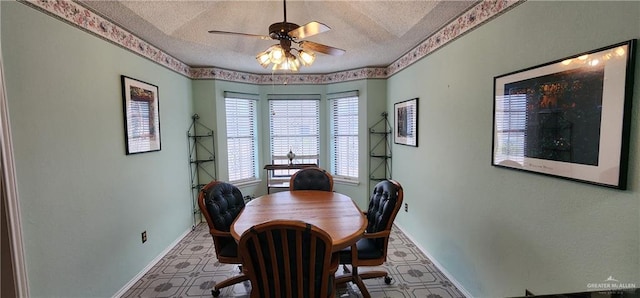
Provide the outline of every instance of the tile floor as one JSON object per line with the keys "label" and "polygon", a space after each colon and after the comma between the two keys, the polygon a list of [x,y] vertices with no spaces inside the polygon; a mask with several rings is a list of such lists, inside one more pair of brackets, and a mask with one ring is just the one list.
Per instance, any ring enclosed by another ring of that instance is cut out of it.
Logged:
{"label": "tile floor", "polygon": [[[221,264],[216,259],[212,240],[205,223],[201,223],[180,242],[125,293],[122,297],[211,297],[211,290],[216,281],[223,280],[238,273],[238,266]],[[387,263],[381,267],[389,272],[393,280],[390,285],[386,285],[382,279],[365,280],[365,284],[373,297],[422,297],[434,298],[441,297],[465,297],[440,271],[399,229],[394,226],[389,244]],[[220,297],[249,297],[250,287],[249,281],[231,287],[223,288]],[[351,283],[339,288],[337,297],[362,297],[357,287]],[[342,274],[341,266],[336,274]],[[368,268],[364,267],[359,270],[365,272]]]}

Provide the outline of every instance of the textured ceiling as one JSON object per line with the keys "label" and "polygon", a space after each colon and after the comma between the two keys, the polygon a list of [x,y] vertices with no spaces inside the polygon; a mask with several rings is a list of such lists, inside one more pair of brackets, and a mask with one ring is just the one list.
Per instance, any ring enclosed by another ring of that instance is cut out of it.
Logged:
{"label": "textured ceiling", "polygon": [[[262,35],[268,35],[268,25],[284,20],[282,1],[179,1],[175,0],[159,1],[97,1],[93,0],[80,3],[192,67],[215,67],[259,74],[271,73],[271,69],[264,69],[255,60],[255,55],[278,41],[231,35],[209,34],[209,30],[229,31]],[[318,55],[315,63],[310,67],[302,67],[299,73],[328,73],[359,68],[387,66],[475,4],[475,1],[328,1],[288,0],[287,4],[287,21],[301,25],[315,20],[328,25],[332,30],[304,39],[346,50],[346,54],[340,56]]]}

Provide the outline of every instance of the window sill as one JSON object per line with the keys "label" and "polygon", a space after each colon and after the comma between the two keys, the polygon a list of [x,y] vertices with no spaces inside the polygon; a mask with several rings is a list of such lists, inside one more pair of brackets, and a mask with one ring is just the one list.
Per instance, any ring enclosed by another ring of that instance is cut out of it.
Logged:
{"label": "window sill", "polygon": [[359,180],[340,178],[342,177],[335,177],[334,175],[333,179],[334,183],[338,184],[342,184],[347,185],[356,186],[360,184],[360,182]]}
{"label": "window sill", "polygon": [[255,180],[246,181],[234,182],[230,182],[230,183],[239,188],[242,187],[254,186],[259,185],[262,181],[261,179],[257,179]]}

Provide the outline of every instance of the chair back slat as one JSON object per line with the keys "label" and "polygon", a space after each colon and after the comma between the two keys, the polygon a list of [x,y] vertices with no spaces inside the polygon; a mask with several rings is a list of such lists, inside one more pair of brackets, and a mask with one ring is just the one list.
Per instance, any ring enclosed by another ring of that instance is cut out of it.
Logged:
{"label": "chair back slat", "polygon": [[[267,243],[266,243],[268,248],[266,250],[269,254],[269,259],[272,263],[276,263],[280,261],[285,261],[276,255],[277,253],[276,246],[274,242],[274,235],[271,233],[266,233]],[[272,274],[274,281],[273,285],[274,289],[273,290],[277,293],[281,293],[280,282],[280,266],[278,265],[271,264],[270,268],[271,272],[266,273],[268,274]],[[264,247],[262,250],[265,251]],[[287,236],[282,234],[280,235]]]}
{"label": "chair back slat", "polygon": [[[308,284],[304,284],[304,280],[300,280],[304,273],[303,270],[303,266],[296,266],[296,271],[295,278],[291,281],[303,286],[297,287],[297,293],[298,297],[302,297],[305,288],[309,288]],[[295,260],[299,260],[303,263],[309,261],[304,259],[303,250],[299,248],[296,252]],[[302,241],[302,237],[301,233],[295,233],[295,239],[296,247],[301,248],[303,247]]]}
{"label": "chair back slat", "polygon": [[[311,241],[310,252],[308,256],[308,260],[310,268],[310,273],[309,275],[308,282],[314,281],[317,278],[316,273],[317,273],[315,269],[316,262],[313,262],[314,259],[316,255],[316,238],[313,238],[309,240]],[[309,296],[312,296],[313,291],[315,290],[313,286],[308,286],[310,287],[306,287]]]}
{"label": "chair back slat", "polygon": [[[251,241],[249,245],[254,246],[252,251],[256,254],[254,258],[258,260],[265,260],[263,254],[263,250],[258,241]],[[266,262],[252,262],[253,266],[257,267],[257,271],[259,271],[262,276],[267,276],[267,266],[270,265]],[[270,284],[268,279],[262,279],[258,285],[261,293],[270,293]],[[251,285],[254,285],[253,281]]]}
{"label": "chair back slat", "polygon": [[[282,237],[281,238],[280,247],[282,248],[283,256],[287,256],[290,255],[289,250],[288,244],[290,240],[288,238],[286,233],[280,232],[284,236]],[[290,270],[283,270],[284,272],[284,280],[292,280],[292,274]],[[291,268],[291,263],[289,258],[284,258],[284,268]],[[286,297],[293,297],[292,294],[292,288],[288,286],[285,290],[286,294]],[[301,246],[296,246],[299,247]]]}

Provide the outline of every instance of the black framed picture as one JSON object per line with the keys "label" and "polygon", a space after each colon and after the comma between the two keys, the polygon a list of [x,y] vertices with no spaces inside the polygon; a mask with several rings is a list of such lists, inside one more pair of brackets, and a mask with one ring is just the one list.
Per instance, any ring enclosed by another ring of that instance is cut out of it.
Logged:
{"label": "black framed picture", "polygon": [[414,98],[412,99],[400,102],[394,104],[395,125],[394,134],[394,142],[398,144],[418,147],[418,98]]}
{"label": "black framed picture", "polygon": [[159,117],[159,102],[158,87],[154,85],[121,75],[125,126],[125,135],[126,155],[132,154],[156,151],[161,150],[160,120]]}
{"label": "black framed picture", "polygon": [[633,76],[634,56],[636,39],[624,42],[500,76],[494,77],[494,105],[492,165],[507,168],[527,171],[620,189],[626,189],[626,182]]}

